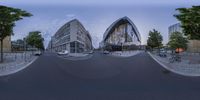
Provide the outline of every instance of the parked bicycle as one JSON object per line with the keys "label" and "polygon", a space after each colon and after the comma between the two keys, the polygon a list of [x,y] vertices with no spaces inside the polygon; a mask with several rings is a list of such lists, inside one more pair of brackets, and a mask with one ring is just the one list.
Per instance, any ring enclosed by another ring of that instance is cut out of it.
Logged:
{"label": "parked bicycle", "polygon": [[180,55],[172,55],[170,59],[169,57],[169,62],[172,63],[177,62],[181,62],[181,58]]}

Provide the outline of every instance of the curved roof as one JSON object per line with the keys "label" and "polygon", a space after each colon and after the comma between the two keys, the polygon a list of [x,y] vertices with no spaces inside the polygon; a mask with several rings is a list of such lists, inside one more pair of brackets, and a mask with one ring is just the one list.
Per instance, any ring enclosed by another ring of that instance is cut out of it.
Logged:
{"label": "curved roof", "polygon": [[115,28],[116,27],[122,24],[127,23],[131,24],[132,27],[134,32],[138,39],[138,41],[142,42],[141,41],[141,37],[138,30],[133,22],[126,16],[124,17],[123,17],[117,20],[110,25],[105,32],[103,36],[103,41],[104,41],[108,38],[109,34],[113,33],[112,32]]}

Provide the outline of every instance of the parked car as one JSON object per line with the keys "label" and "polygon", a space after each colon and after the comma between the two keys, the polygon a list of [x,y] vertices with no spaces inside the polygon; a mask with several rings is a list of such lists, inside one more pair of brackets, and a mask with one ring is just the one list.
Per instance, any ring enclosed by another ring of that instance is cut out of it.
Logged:
{"label": "parked car", "polygon": [[103,54],[109,54],[109,51],[103,51]]}
{"label": "parked car", "polygon": [[171,63],[176,62],[181,62],[181,56],[177,54],[172,54],[170,58],[169,59],[170,64]]}
{"label": "parked car", "polygon": [[93,51],[85,51],[87,52],[83,52],[83,54],[93,54]]}
{"label": "parked car", "polygon": [[43,53],[40,51],[35,51],[34,54],[35,56],[39,56]]}
{"label": "parked car", "polygon": [[63,50],[63,51],[56,53],[59,55],[66,55],[70,53],[66,50]]}

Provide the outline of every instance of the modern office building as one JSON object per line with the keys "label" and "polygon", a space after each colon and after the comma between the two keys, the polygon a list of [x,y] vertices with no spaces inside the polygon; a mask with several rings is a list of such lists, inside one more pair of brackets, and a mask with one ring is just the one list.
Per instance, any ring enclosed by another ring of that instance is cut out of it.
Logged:
{"label": "modern office building", "polygon": [[106,30],[103,36],[103,39],[101,43],[100,44],[100,48],[103,48],[104,50],[113,51],[130,50],[138,49],[139,45],[141,45],[141,37],[138,31],[138,30],[135,25],[129,18],[125,16],[125,17],[119,19],[112,23]]}
{"label": "modern office building", "polygon": [[[3,43],[3,52],[11,52],[11,36],[6,36],[8,37],[4,38]],[[0,46],[1,48],[1,43]]]}
{"label": "modern office building", "polygon": [[73,20],[72,20],[63,25],[55,34],[56,35],[52,36],[51,40],[47,49],[52,51],[57,52],[65,50],[69,51],[71,53],[78,53],[91,51],[93,49],[91,36],[90,35],[89,33],[80,22],[76,19],[75,19]]}
{"label": "modern office building", "polygon": [[169,26],[168,31],[168,38],[170,39],[171,34],[175,32],[181,32],[182,34],[183,30],[181,27],[181,24],[179,23],[175,23],[177,24],[172,24],[174,25]]}
{"label": "modern office building", "polygon": [[11,48],[12,52],[19,51],[24,51],[26,49],[25,42],[24,40],[20,39],[19,39],[15,41],[11,41]]}

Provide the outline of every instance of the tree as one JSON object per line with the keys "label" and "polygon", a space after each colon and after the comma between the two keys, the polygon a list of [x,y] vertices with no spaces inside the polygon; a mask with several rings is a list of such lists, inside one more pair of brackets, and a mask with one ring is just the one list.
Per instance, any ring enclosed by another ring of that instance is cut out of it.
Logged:
{"label": "tree", "polygon": [[183,33],[187,36],[189,37],[187,38],[194,40],[192,39],[200,40],[200,6],[193,6],[190,8],[181,8],[175,9],[179,11],[179,14],[175,14],[174,16],[181,22],[181,26],[183,29]]}
{"label": "tree", "polygon": [[161,33],[156,30],[154,28],[153,31],[149,31],[149,36],[147,41],[147,45],[152,48],[158,47],[159,49],[162,45],[162,43],[163,39],[161,34],[159,34]]}
{"label": "tree", "polygon": [[9,7],[5,6],[1,6],[0,4],[0,34],[1,50],[1,62],[3,62],[3,41],[5,37],[12,35],[14,35],[13,30],[14,25],[15,27],[15,22],[19,20],[23,19],[23,17],[29,17],[33,15],[23,10],[16,8]]}
{"label": "tree", "polygon": [[171,49],[181,48],[186,49],[187,47],[187,41],[188,43],[187,38],[184,37],[182,33],[178,32],[175,32],[171,34],[170,39],[168,43],[168,45],[169,45]]}
{"label": "tree", "polygon": [[37,47],[36,48],[44,50],[44,43],[43,45],[44,38],[42,36],[40,31],[31,31],[33,32],[29,32],[29,34],[26,39],[27,44],[33,47]]}

